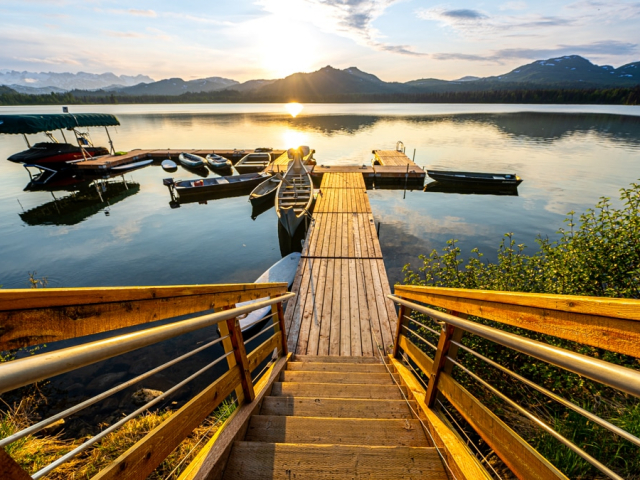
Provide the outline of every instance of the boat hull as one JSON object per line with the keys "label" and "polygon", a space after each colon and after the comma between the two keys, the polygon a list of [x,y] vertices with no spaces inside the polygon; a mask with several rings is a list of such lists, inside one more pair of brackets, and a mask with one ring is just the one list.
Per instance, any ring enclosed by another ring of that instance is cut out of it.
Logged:
{"label": "boat hull", "polygon": [[[15,163],[19,163],[27,165],[40,166],[56,170],[58,170],[72,166],[69,162],[73,162],[84,159],[83,152],[79,147],[64,143],[54,143],[42,142],[34,145],[27,150],[11,155],[8,160]],[[85,147],[84,150],[87,157],[95,157],[109,154],[109,151],[103,147]]]}
{"label": "boat hull", "polygon": [[176,181],[171,184],[173,189],[179,196],[202,195],[202,194],[230,192],[238,190],[243,191],[254,187],[263,181],[266,177],[261,174],[253,173],[243,175],[192,180]]}

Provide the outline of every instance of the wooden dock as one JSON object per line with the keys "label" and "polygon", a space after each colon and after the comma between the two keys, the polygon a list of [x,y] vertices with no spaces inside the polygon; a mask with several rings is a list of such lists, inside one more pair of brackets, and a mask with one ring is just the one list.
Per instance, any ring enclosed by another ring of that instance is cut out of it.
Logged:
{"label": "wooden dock", "polygon": [[397,320],[394,305],[386,296],[391,293],[363,176],[359,173],[329,173],[324,175],[292,290],[296,295],[288,304],[285,319],[288,336],[289,351],[305,355],[359,356],[378,356],[378,346],[387,351],[392,344]]}
{"label": "wooden dock", "polygon": [[[128,164],[147,159],[162,160],[169,158],[175,160],[177,159],[180,153],[186,152],[204,157],[209,154],[215,153],[236,162],[246,155],[254,152],[254,149],[135,149],[123,155],[109,155],[90,160],[79,162],[75,164],[78,169],[85,170],[105,171],[114,167]],[[272,157],[280,158],[287,151],[280,149],[274,149],[271,153]]]}

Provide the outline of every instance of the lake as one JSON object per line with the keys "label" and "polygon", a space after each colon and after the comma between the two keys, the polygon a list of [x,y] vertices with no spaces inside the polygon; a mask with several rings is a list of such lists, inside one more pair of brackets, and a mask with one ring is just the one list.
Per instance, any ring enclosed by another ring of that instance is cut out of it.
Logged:
{"label": "lake", "polygon": [[[285,148],[305,144],[315,149],[318,165],[371,164],[371,149],[392,149],[402,139],[408,156],[421,166],[446,169],[515,173],[524,179],[516,196],[475,195],[393,190],[369,190],[375,223],[380,222],[380,240],[391,283],[402,281],[401,267],[436,248],[441,250],[447,239],[457,238],[464,253],[477,246],[492,259],[504,232],[514,232],[517,243],[525,243],[534,252],[536,235],[554,237],[567,211],[583,212],[605,195],[617,200],[619,189],[640,178],[640,107],[601,106],[463,105],[307,105],[295,119],[280,105],[145,105],[71,106],[70,111],[115,113],[122,124],[111,134],[117,151],[138,148]],[[193,178],[185,169],[169,175],[156,165],[126,174],[124,186],[121,177],[100,188],[110,203],[82,202],[69,214],[59,215],[70,192],[23,192],[29,178],[23,166],[0,160],[0,284],[5,288],[27,288],[29,271],[48,279],[48,287],[155,285],[251,282],[281,257],[276,215],[273,208],[252,219],[252,208],[245,196],[171,207],[168,189],[161,184],[164,177]],[[0,157],[4,158],[27,147],[20,136],[0,136]],[[1,107],[0,113],[58,113],[62,109],[56,107]],[[105,130],[94,128],[90,130],[94,144],[107,145]],[[31,142],[46,140],[44,135],[30,137]]]}

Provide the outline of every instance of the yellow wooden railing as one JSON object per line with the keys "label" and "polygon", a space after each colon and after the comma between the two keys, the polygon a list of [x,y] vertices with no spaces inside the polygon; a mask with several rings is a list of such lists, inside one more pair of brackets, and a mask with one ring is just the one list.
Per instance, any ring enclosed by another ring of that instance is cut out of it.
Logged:
{"label": "yellow wooden railing", "polygon": [[[45,349],[36,355],[0,364],[0,393],[171,338],[214,325],[218,326],[221,337],[208,345],[223,343],[225,354],[203,368],[200,373],[226,358],[228,370],[96,476],[101,479],[144,479],[226,399],[234,395],[239,405],[251,403],[255,397],[256,370],[268,357],[281,358],[287,355],[287,347],[282,302],[292,296],[284,283],[185,286],[10,290],[0,290],[0,351],[76,338],[75,346],[52,351]],[[237,317],[268,305],[273,309],[267,326],[260,334],[273,330],[272,334],[247,355],[245,342],[264,337],[257,335],[248,340],[243,338]],[[73,454],[69,454],[30,476],[0,447],[0,479],[26,479],[43,477]],[[121,385],[49,419],[0,441],[2,447],[47,426],[57,418],[72,414],[123,389]],[[199,314],[194,317],[157,326],[151,325],[139,331],[119,335],[115,330],[188,314]],[[104,431],[70,453],[77,454],[102,438]],[[114,335],[98,341],[83,336],[113,331]],[[148,375],[174,364],[176,360],[160,366],[149,365]],[[235,305],[249,300],[258,301],[242,308]],[[140,408],[140,413],[153,404]],[[198,372],[182,382],[195,377]]]}
{"label": "yellow wooden railing", "polygon": [[[504,292],[413,286],[395,286],[395,295],[389,296],[400,305],[398,325],[393,354],[389,356],[404,378],[411,377],[413,394],[430,409],[442,411],[438,398],[443,397],[502,460],[519,479],[550,479],[567,478],[526,442],[472,393],[454,379],[453,369],[457,368],[482,385],[540,428],[579,455],[610,478],[622,478],[606,466],[560,435],[550,427],[483,380],[481,372],[468,370],[457,356],[461,349],[520,381],[638,446],[640,439],[562,398],[562,392],[556,395],[464,346],[461,340],[463,335],[476,335],[635,396],[640,396],[640,372],[513,334],[472,321],[467,317],[476,317],[631,356],[640,357],[640,300]],[[412,311],[436,321],[429,326],[415,319]],[[423,386],[414,380],[422,376],[429,379]],[[424,338],[425,332],[437,340],[437,345]]]}

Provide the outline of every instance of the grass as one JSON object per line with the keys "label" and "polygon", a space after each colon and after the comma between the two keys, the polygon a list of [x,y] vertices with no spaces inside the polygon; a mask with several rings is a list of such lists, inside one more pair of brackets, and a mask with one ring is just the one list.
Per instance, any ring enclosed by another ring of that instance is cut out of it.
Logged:
{"label": "grass", "polygon": [[[168,409],[149,412],[129,421],[119,429],[109,434],[105,438],[49,474],[46,478],[55,480],[72,479],[89,479],[98,473],[175,412]],[[235,402],[225,400],[208,418],[185,439],[181,443],[148,478],[152,480],[167,480],[177,477],[199,451],[235,409]],[[41,435],[37,434],[25,437],[7,446],[6,451],[23,469],[32,474],[78,446],[87,439],[63,439],[62,434],[52,435]],[[4,438],[29,426],[40,420],[37,411],[38,403],[43,399],[32,393],[22,398],[20,402],[10,406],[0,413],[0,438]]]}

